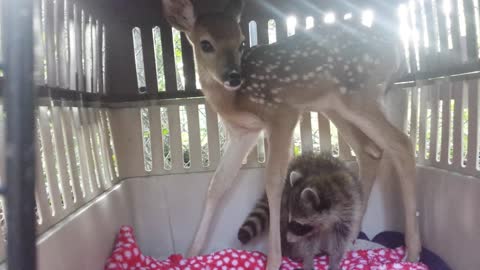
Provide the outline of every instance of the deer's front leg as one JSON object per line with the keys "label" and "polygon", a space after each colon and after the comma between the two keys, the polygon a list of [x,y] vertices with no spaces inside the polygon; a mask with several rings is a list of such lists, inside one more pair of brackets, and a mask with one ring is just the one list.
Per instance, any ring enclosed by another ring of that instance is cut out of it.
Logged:
{"label": "deer's front leg", "polygon": [[226,145],[226,149],[214,174],[210,182],[203,214],[193,242],[187,254],[188,257],[196,256],[200,254],[201,250],[204,246],[209,230],[213,216],[219,202],[227,190],[231,187],[233,182],[236,177],[238,172],[241,168],[244,157],[248,154],[255,143],[259,134],[259,131],[249,131],[234,129],[230,129],[229,134],[230,138]]}
{"label": "deer's front leg", "polygon": [[270,219],[268,254],[267,270],[276,270],[280,268],[282,258],[281,245],[280,222],[281,200],[286,172],[291,156],[292,135],[295,123],[285,126],[279,125],[271,128],[269,131],[269,145],[268,158],[266,166],[266,190],[270,212],[269,221]]}

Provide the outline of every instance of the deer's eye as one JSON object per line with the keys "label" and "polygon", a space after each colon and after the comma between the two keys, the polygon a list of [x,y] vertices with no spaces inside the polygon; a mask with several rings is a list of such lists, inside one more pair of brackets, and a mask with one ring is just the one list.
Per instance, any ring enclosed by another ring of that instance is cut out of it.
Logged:
{"label": "deer's eye", "polygon": [[200,46],[201,46],[203,52],[208,53],[214,52],[214,50],[215,50],[213,46],[209,41],[205,40],[204,40],[200,42]]}
{"label": "deer's eye", "polygon": [[242,52],[246,49],[246,45],[245,41],[243,41],[240,46],[239,49],[240,52]]}

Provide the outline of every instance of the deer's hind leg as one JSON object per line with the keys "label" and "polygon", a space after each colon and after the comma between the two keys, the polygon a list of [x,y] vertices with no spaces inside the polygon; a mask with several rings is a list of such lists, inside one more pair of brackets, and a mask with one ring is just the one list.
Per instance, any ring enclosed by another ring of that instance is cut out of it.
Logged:
{"label": "deer's hind leg", "polygon": [[334,99],[331,109],[344,119],[355,126],[365,134],[388,155],[392,162],[400,181],[405,217],[405,229],[407,249],[407,259],[410,261],[418,261],[421,248],[417,216],[416,180],[416,167],[413,147],[409,138],[405,134],[390,123],[376,101],[362,96],[362,92],[357,94],[345,95]]}
{"label": "deer's hind leg", "polygon": [[361,229],[362,220],[368,205],[368,201],[374,183],[376,179],[382,151],[374,142],[359,129],[344,119],[336,112],[329,112],[324,114],[334,123],[338,130],[340,135],[355,152],[359,170],[359,176],[362,186],[363,196],[359,220],[353,230],[354,241],[357,237]]}

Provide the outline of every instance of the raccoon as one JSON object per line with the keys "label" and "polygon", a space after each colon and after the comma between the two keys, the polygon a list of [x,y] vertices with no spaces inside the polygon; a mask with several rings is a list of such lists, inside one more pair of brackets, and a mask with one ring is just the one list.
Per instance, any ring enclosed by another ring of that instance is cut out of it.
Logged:
{"label": "raccoon", "polygon": [[[329,256],[329,269],[337,270],[349,244],[356,239],[361,221],[361,213],[363,197],[360,182],[348,168],[338,159],[327,153],[316,154],[312,153],[306,153],[294,159],[290,164],[282,197],[281,214],[281,225],[282,255],[296,259],[303,259],[304,269],[313,269],[313,260],[315,256],[326,252]],[[238,231],[238,238],[244,245],[261,233],[266,230],[268,224],[269,212],[267,197],[265,193],[259,200]]]}

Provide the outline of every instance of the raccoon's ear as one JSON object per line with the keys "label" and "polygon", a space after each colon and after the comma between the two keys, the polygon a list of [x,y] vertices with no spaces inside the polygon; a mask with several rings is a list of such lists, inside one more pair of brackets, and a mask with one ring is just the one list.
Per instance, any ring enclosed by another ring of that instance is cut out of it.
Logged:
{"label": "raccoon's ear", "polygon": [[290,186],[294,187],[293,186],[297,181],[303,177],[303,175],[299,172],[294,170],[290,172],[289,178]]}
{"label": "raccoon's ear", "polygon": [[312,188],[308,187],[303,190],[302,191],[300,195],[301,200],[307,203],[311,203],[313,206],[317,206],[320,202],[320,199],[316,190]]}

